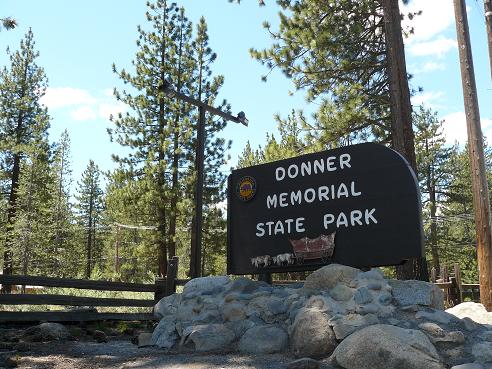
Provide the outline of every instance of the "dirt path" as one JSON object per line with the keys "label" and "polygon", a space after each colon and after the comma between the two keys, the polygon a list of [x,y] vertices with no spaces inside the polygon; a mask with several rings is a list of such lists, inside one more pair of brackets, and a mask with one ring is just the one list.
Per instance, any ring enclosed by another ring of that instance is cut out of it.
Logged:
{"label": "dirt path", "polygon": [[252,356],[232,354],[218,355],[220,354],[208,355],[191,353],[167,354],[156,348],[140,348],[126,341],[114,340],[107,343],[83,342],[63,342],[33,343],[29,348],[29,352],[19,353],[17,357],[18,368],[25,369],[101,369],[109,368],[116,369],[245,369],[255,368],[266,369],[285,369],[286,365],[294,359],[290,357],[281,355],[260,355]]}

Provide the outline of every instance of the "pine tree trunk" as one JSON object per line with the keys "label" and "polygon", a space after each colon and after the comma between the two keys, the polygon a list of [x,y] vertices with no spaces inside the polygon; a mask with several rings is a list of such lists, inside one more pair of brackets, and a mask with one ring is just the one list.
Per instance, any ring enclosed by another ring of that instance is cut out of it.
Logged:
{"label": "pine tree trunk", "polygon": [[[170,207],[169,236],[168,248],[169,258],[171,258],[176,255],[176,227],[178,212],[177,208],[179,177],[179,135],[180,131],[179,127],[180,111],[179,107],[174,121],[173,132],[173,147],[172,172],[172,183]],[[181,23],[180,40],[178,51],[178,72],[177,91],[181,93],[182,81],[182,71],[181,64],[182,66],[183,30],[183,22]]]}
{"label": "pine tree trunk", "polygon": [[93,253],[92,246],[93,242],[92,238],[93,234],[92,230],[93,226],[93,213],[92,215],[93,207],[93,202],[92,193],[91,196],[89,206],[89,214],[87,235],[86,246],[87,257],[86,274],[86,279],[90,279],[92,268],[93,262],[92,264]]}
{"label": "pine tree trunk", "polygon": [[[158,151],[158,177],[157,181],[159,194],[159,203],[157,204],[158,237],[158,275],[164,277],[167,273],[167,253],[166,220],[166,210],[165,205],[166,199],[164,195],[165,181],[165,169],[164,164],[165,154],[164,150],[165,122],[165,104],[163,96],[159,97],[159,114],[158,119],[159,125],[159,129],[158,133],[160,137]],[[163,38],[160,53],[161,70],[160,75],[160,85],[164,85],[166,78],[164,70],[166,59],[166,47],[165,38]],[[166,8],[166,2],[164,2],[164,7],[162,26],[162,35],[164,35],[166,31],[166,19],[167,15]]]}
{"label": "pine tree trunk", "polygon": [[[438,238],[437,231],[437,224],[436,213],[437,209],[436,188],[434,174],[432,167],[432,165],[428,165],[427,172],[428,172],[427,179],[427,190],[429,194],[430,212],[431,223],[430,230],[430,242],[432,258],[432,265],[435,269],[438,276],[440,272],[440,264],[438,248],[437,242]],[[426,139],[426,147],[427,153],[429,150],[428,146],[428,142]]]}
{"label": "pine tree trunk", "polygon": [[[21,155],[18,153],[14,154],[11,185],[8,204],[7,221],[7,228],[4,253],[4,257],[3,274],[8,275],[13,274],[13,233],[12,233],[16,215],[17,207],[17,194],[19,186],[20,166]],[[11,285],[2,285],[2,293],[11,293]]]}
{"label": "pine tree trunk", "polygon": [[[414,135],[412,125],[412,110],[407,75],[403,42],[401,30],[401,18],[398,4],[398,0],[382,0],[384,19],[387,58],[390,90],[390,103],[392,122],[391,134],[392,136],[392,148],[404,155],[417,176],[416,160],[414,142]],[[428,280],[428,273],[424,254],[423,258],[409,260],[403,265],[397,266],[396,271],[398,279],[415,279]]]}

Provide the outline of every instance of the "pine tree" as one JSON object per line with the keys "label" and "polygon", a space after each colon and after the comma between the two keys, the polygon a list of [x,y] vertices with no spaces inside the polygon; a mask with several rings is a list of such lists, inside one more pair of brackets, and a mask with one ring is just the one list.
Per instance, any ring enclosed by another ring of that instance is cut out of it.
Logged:
{"label": "pine tree", "polygon": [[[191,24],[184,14],[184,10],[163,0],[148,4],[147,18],[152,27],[150,32],[139,26],[138,52],[133,63],[135,70],[133,74],[123,70],[117,72],[118,76],[132,87],[132,93],[124,91],[115,91],[115,96],[133,110],[127,114],[113,118],[114,127],[110,132],[112,138],[130,149],[130,154],[125,158],[115,157],[116,161],[121,165],[113,179],[122,181],[121,186],[115,182],[110,192],[110,201],[114,209],[124,209],[125,206],[118,206],[114,200],[128,197],[123,192],[133,189],[133,205],[138,203],[145,214],[139,219],[148,221],[147,226],[156,226],[157,230],[153,234],[158,256],[158,275],[166,275],[167,259],[177,253],[178,246],[189,246],[190,209],[194,191],[195,175],[195,165],[196,123],[198,119],[196,108],[165,94],[162,87],[168,83],[180,92],[213,105],[224,80],[223,76],[213,77],[210,66],[216,57],[208,45],[208,38],[205,20],[201,20],[193,40]],[[216,133],[225,127],[225,122],[207,116],[206,127],[206,149],[204,202],[206,211],[224,198],[223,176],[217,169],[226,161],[225,152],[229,145],[225,140],[217,137]],[[129,218],[125,211],[116,210],[125,219]],[[228,109],[224,101],[219,108]]]}
{"label": "pine tree", "polygon": [[12,274],[12,250],[13,236],[11,232],[15,219],[17,210],[18,194],[22,160],[25,154],[34,143],[34,138],[42,136],[49,126],[49,118],[46,110],[39,102],[46,90],[47,84],[44,70],[35,63],[39,53],[34,49],[35,45],[33,32],[29,30],[20,44],[19,50],[13,53],[9,52],[11,65],[8,69],[4,67],[0,73],[0,149],[3,175],[6,192],[8,193],[7,226],[4,250],[4,274]]}
{"label": "pine tree", "polygon": [[67,130],[64,130],[54,148],[54,154],[52,167],[53,177],[53,184],[52,189],[53,197],[51,213],[51,240],[49,249],[54,258],[51,261],[52,274],[60,276],[66,276],[75,271],[73,267],[77,260],[75,233],[72,220],[73,220],[72,208],[70,201],[70,189],[72,181],[70,163],[71,159],[70,154],[70,138]]}
{"label": "pine tree", "polygon": [[167,266],[167,224],[168,220],[166,206],[169,202],[170,194],[168,175],[170,152],[172,145],[170,134],[172,130],[171,125],[176,112],[170,99],[161,91],[167,80],[174,81],[176,61],[176,45],[174,41],[176,36],[176,26],[175,21],[178,16],[178,10],[175,4],[168,5],[167,0],[159,0],[154,4],[148,3],[147,19],[152,25],[152,31],[146,31],[142,28],[138,27],[139,38],[137,44],[139,50],[133,63],[136,73],[132,75],[124,70],[117,72],[114,66],[114,71],[125,83],[130,84],[135,91],[133,95],[124,91],[115,91],[116,98],[132,108],[133,114],[120,115],[113,120],[115,128],[109,132],[121,145],[129,147],[131,151],[127,158],[115,157],[116,161],[125,165],[128,171],[138,176],[138,184],[150,190],[146,196],[151,197],[155,215],[154,220],[157,227],[157,233],[155,237],[158,253],[158,274],[165,275]]}
{"label": "pine tree", "polygon": [[45,274],[48,259],[54,256],[47,251],[50,240],[49,236],[50,220],[50,205],[52,201],[52,194],[49,187],[53,183],[50,168],[50,150],[46,134],[35,139],[35,144],[25,151],[21,165],[22,169],[20,174],[19,185],[17,193],[18,197],[16,213],[13,225],[13,234],[12,241],[13,251],[16,256],[14,260],[14,269],[25,275],[30,274]]}
{"label": "pine tree", "polygon": [[439,241],[437,212],[442,210],[443,203],[446,201],[452,176],[450,164],[451,155],[458,148],[446,146],[442,123],[437,117],[437,113],[420,106],[419,111],[414,114],[415,140],[419,181],[423,199],[424,215],[427,219],[429,224],[427,241],[427,246],[430,246],[432,265],[439,274],[440,262],[438,245]]}
{"label": "pine tree", "polygon": [[101,259],[103,253],[101,240],[99,238],[99,228],[102,223],[104,204],[103,192],[100,186],[100,177],[101,173],[94,161],[90,160],[86,170],[83,172],[81,180],[78,184],[78,188],[76,198],[77,202],[75,205],[80,226],[84,229],[84,241],[86,248],[86,262],[85,277],[90,278],[97,260]]}

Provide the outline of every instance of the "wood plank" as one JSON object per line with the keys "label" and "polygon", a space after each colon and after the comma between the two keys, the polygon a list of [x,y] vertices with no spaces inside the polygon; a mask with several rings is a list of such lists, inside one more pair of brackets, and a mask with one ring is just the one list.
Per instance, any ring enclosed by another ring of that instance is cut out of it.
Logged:
{"label": "wood plank", "polygon": [[0,284],[11,285],[27,285],[51,287],[58,287],[84,289],[100,290],[121,291],[144,292],[155,292],[156,288],[155,284],[125,283],[127,282],[97,281],[92,280],[70,279],[49,277],[33,276],[9,275],[4,275],[0,274]]}
{"label": "wood plank", "polygon": [[155,305],[155,300],[133,299],[107,298],[84,297],[61,295],[49,295],[27,294],[0,294],[0,305],[55,305],[78,306],[115,306],[150,307]]}
{"label": "wood plank", "polygon": [[69,312],[65,311],[55,312],[14,312],[0,311],[0,322],[35,322],[39,321],[62,322],[87,321],[109,320],[132,321],[156,320],[152,313],[109,313],[87,312]]}
{"label": "wood plank", "polygon": [[447,289],[453,286],[452,282],[437,282],[439,283],[434,283],[436,286],[442,289]]}
{"label": "wood plank", "polygon": [[192,279],[176,279],[175,284],[178,286],[183,286]]}

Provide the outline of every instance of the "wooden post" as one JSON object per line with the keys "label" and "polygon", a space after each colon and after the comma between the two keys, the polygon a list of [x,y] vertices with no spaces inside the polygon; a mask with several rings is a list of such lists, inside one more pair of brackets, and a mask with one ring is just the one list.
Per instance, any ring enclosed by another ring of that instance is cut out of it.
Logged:
{"label": "wooden post", "polygon": [[177,256],[173,256],[168,262],[168,266],[166,279],[165,296],[168,296],[174,294],[176,290],[175,288],[176,284],[176,280],[178,271],[178,265],[179,259]]}
{"label": "wooden post", "polygon": [[482,133],[481,128],[478,101],[469,33],[465,0],[454,0],[454,4],[461,72],[468,138],[469,155],[471,165],[474,213],[476,228],[477,248],[481,302],[488,311],[492,311],[492,248],[491,225],[489,193],[486,175]]}
{"label": "wooden post", "polygon": [[457,290],[457,295],[458,303],[464,302],[463,301],[463,293],[461,276],[461,272],[459,264],[454,264],[454,271],[456,284]]}
{"label": "wooden post", "polygon": [[[390,99],[392,148],[402,154],[408,162],[417,176],[417,169],[415,152],[414,135],[412,124],[412,107],[410,99],[403,40],[401,30],[401,18],[399,7],[398,0],[382,0],[382,4],[384,16],[387,64],[389,79]],[[398,279],[418,279],[428,281],[429,279],[427,264],[425,257],[418,259],[414,259],[408,260],[405,264],[396,267],[397,275]]]}
{"label": "wooden post", "polygon": [[448,267],[447,265],[444,265],[442,269],[442,279],[443,283],[449,282],[449,278]]}
{"label": "wooden post", "polygon": [[262,273],[258,275],[258,280],[261,281],[265,282],[269,284],[272,284],[272,274],[270,273]]}
{"label": "wooden post", "polygon": [[484,5],[485,17],[487,36],[488,42],[489,56],[489,60],[491,77],[492,79],[492,0],[484,0]]}
{"label": "wooden post", "polygon": [[120,267],[119,248],[119,242],[120,226],[117,226],[116,230],[115,249],[115,272],[118,273],[120,272]]}
{"label": "wooden post", "polygon": [[157,302],[161,299],[166,296],[166,279],[162,277],[156,277],[155,280],[155,286],[156,288],[154,294],[154,301]]}
{"label": "wooden post", "polygon": [[436,283],[437,275],[437,271],[435,267],[432,267],[431,272],[431,281],[432,283]]}

